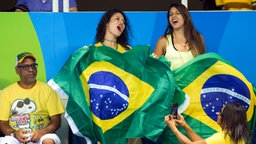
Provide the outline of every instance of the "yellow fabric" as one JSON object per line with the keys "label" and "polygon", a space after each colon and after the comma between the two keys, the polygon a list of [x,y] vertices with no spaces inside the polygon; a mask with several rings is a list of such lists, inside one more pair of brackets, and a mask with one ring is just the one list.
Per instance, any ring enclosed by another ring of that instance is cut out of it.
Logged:
{"label": "yellow fabric", "polygon": [[[126,50],[122,45],[118,44],[117,51],[121,52],[125,52]],[[100,42],[99,42],[94,45],[96,46],[102,46],[104,45]]]}
{"label": "yellow fabric", "polygon": [[60,98],[57,93],[46,84],[42,82],[37,81],[36,85],[30,89],[24,89],[20,87],[17,83],[15,83],[5,88],[2,92],[0,96],[0,120],[9,121],[10,126],[17,131],[21,129],[25,129],[31,131],[41,129],[47,126],[50,122],[49,117],[54,116],[52,115],[60,114],[64,113],[64,109],[61,102]]}
{"label": "yellow fabric", "polygon": [[256,0],[215,0],[217,6],[223,6],[228,10],[252,10],[252,4],[255,3],[256,3]]}
{"label": "yellow fabric", "polygon": [[[84,70],[80,76],[80,79],[84,88],[84,90],[86,97],[87,102],[90,107],[90,98],[89,89],[93,87],[88,85],[88,81],[92,75],[97,73],[98,72],[102,71],[111,73],[115,75],[124,82],[129,92],[129,98],[123,95],[123,99],[125,99],[130,102],[129,103],[127,109],[113,118],[109,119],[102,119],[92,113],[92,118],[94,123],[98,125],[102,129],[103,133],[104,133],[123,121],[142,106],[147,101],[154,91],[155,90],[152,86],[133,75],[128,72],[125,71],[117,66],[105,61],[101,61],[99,62],[95,62],[91,64]],[[145,89],[147,91],[137,91],[138,87],[142,89]],[[135,84],[137,85],[132,85]]]}
{"label": "yellow fabric", "polygon": [[175,49],[172,42],[172,38],[171,35],[167,35],[167,38],[168,40],[166,44],[167,45],[166,50],[165,58],[169,61],[171,62],[171,70],[173,70],[181,66],[195,57],[193,55],[191,52],[191,51],[184,52],[180,52],[176,50]]}
{"label": "yellow fabric", "polygon": [[[230,138],[227,134],[225,138],[225,134],[223,132],[219,132],[212,135],[212,136],[206,139],[206,143],[209,144],[233,144],[235,143],[231,142]],[[237,144],[245,144],[243,143],[245,142],[241,141]]]}

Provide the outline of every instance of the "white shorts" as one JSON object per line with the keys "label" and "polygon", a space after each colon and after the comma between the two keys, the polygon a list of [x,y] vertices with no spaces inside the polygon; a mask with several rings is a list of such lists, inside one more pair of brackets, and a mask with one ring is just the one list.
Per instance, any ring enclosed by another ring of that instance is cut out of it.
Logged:
{"label": "white shorts", "polygon": [[[42,144],[43,140],[48,139],[46,138],[53,139],[55,142],[55,144],[61,144],[61,142],[58,136],[54,133],[51,133],[43,135],[37,143],[30,142],[27,144]],[[0,144],[21,144],[17,139],[11,136],[4,136],[6,137],[1,137],[0,140]]]}

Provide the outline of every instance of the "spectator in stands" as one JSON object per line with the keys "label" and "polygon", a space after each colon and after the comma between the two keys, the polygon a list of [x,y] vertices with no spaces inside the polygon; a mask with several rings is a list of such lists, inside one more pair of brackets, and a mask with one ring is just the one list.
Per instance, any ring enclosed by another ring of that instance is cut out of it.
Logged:
{"label": "spectator in stands", "polygon": [[[205,53],[205,49],[203,36],[196,30],[193,24],[192,19],[187,8],[182,4],[178,3],[172,3],[168,9],[167,14],[167,21],[168,21],[166,29],[163,35],[158,40],[154,49],[154,51],[153,56],[157,58],[162,57],[160,56],[165,56],[166,59],[171,62],[171,66],[170,69],[173,70],[181,66],[195,57],[200,54],[201,54]],[[150,140],[146,138],[142,138],[142,144],[156,144]],[[161,135],[158,139],[157,143],[161,143]]]}
{"label": "spectator in stands", "polygon": [[168,10],[167,17],[168,22],[167,27],[163,36],[160,37],[155,47],[153,56],[157,57],[165,56],[166,59],[171,62],[171,70],[173,70],[181,66],[195,57],[206,52],[203,36],[196,30],[193,24],[192,19],[187,8],[184,5],[176,3],[172,3],[169,8]]}
{"label": "spectator in stands", "polygon": [[[22,4],[26,5],[29,10],[29,11],[34,12],[52,12],[52,0],[18,0],[16,5],[18,6],[18,5]],[[72,12],[78,11],[77,6],[76,0],[69,0],[69,11]],[[59,11],[62,12],[63,10],[63,0],[58,0]]]}
{"label": "spectator in stands", "polygon": [[[173,119],[173,115],[169,115],[165,116],[165,122],[170,129],[171,129],[178,139],[180,143],[187,144],[193,143],[196,144],[248,144],[250,143],[249,130],[247,123],[247,119],[246,112],[245,108],[241,105],[237,103],[228,103],[222,108],[218,114],[218,117],[217,122],[221,128],[223,130],[214,134],[208,138],[204,139],[202,138],[194,132],[188,124],[187,124],[182,115],[178,115],[178,119]],[[183,128],[186,132],[188,136],[188,137],[181,133],[179,129],[177,127],[178,125]]]}
{"label": "spectator in stands", "polygon": [[49,86],[45,83],[36,80],[37,70],[37,65],[35,56],[27,52],[25,52],[17,55],[15,69],[20,78],[20,80],[5,88],[3,90],[0,96],[0,126],[1,130],[5,135],[5,137],[0,138],[0,143],[7,144],[19,144],[23,143],[25,144],[30,142],[35,143],[42,144],[60,144],[61,142],[58,136],[54,132],[60,127],[61,123],[61,115],[64,111],[59,95]]}
{"label": "spectator in stands", "polygon": [[[131,47],[129,44],[129,36],[131,32],[131,31],[128,19],[124,12],[118,9],[113,9],[106,11],[101,18],[99,23],[98,24],[96,33],[95,38],[95,46],[106,46],[115,50],[121,53],[131,49]],[[81,143],[86,143],[84,139],[76,136],[73,136],[73,141],[75,141],[74,143],[80,142]],[[136,141],[136,139],[131,139],[128,141]],[[99,144],[100,142],[96,143]]]}
{"label": "spectator in stands", "polygon": [[215,0],[217,6],[221,8],[223,10],[251,10],[256,9],[256,0]]}

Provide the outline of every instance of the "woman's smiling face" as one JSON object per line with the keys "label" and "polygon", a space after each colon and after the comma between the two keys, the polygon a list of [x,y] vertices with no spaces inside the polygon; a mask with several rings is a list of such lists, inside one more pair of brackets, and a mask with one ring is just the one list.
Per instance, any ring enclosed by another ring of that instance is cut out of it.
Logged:
{"label": "woman's smiling face", "polygon": [[169,12],[169,22],[172,26],[175,30],[176,29],[182,27],[184,24],[184,19],[182,15],[179,10],[175,7],[172,7]]}

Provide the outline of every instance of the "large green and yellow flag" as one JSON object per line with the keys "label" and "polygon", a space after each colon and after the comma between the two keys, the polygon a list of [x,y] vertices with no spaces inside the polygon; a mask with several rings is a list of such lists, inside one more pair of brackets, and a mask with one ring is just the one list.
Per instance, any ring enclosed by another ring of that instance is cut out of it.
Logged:
{"label": "large green and yellow flag", "polygon": [[99,141],[103,144],[126,144],[128,138],[133,138],[146,137],[156,142],[158,137],[162,132],[165,126],[164,121],[164,116],[168,114],[175,89],[174,84],[174,79],[167,63],[155,58],[151,57],[151,48],[148,46],[136,46],[133,49],[123,53],[118,52],[113,49],[103,46],[100,47],[90,46],[78,50],[72,54],[59,73],[52,79],[48,83],[62,95],[66,95],[68,99],[66,110],[66,117],[72,130],[75,134],[83,137],[92,142]]}
{"label": "large green and yellow flag", "polygon": [[[179,68],[173,71],[173,75],[176,83],[190,98],[190,102],[187,108],[183,113],[184,117],[187,122],[197,134],[204,138],[211,136],[215,132],[220,130],[220,128],[216,122],[217,120],[217,114],[226,103],[231,102],[236,102],[241,104],[245,107],[247,111],[247,115],[248,123],[251,129],[253,129],[255,125],[255,94],[253,85],[244,77],[242,73],[237,70],[232,64],[225,60],[217,54],[213,53],[208,53],[198,56],[191,61]],[[171,143],[175,144],[178,141],[172,133],[167,127],[163,135],[166,143]]]}

